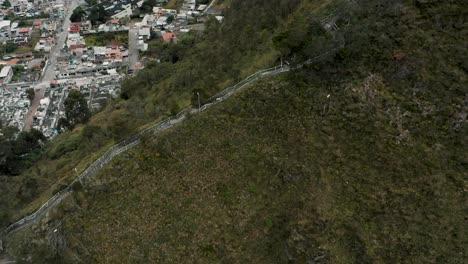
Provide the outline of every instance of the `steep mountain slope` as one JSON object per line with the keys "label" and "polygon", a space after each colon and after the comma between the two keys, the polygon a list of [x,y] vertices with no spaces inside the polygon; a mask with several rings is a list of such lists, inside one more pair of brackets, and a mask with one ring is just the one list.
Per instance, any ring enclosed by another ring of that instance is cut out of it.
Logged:
{"label": "steep mountain slope", "polygon": [[[270,67],[279,59],[278,52],[271,46],[271,38],[278,26],[288,20],[290,15],[298,8],[300,1],[273,0],[273,1],[238,2],[237,12],[225,12],[226,21],[221,24],[213,16],[208,20],[206,33],[192,32],[179,38],[179,42],[171,45],[159,43],[155,47],[151,46],[146,56],[158,59],[161,63],[148,62],[146,70],[139,72],[137,77],[128,79],[124,82],[121,97],[110,101],[107,106],[93,116],[89,122],[59,135],[43,149],[38,161],[25,169],[21,175],[13,177],[0,177],[2,182],[0,196],[2,212],[0,216],[0,225],[4,227],[39,208],[39,206],[58,191],[62,189],[111,145],[116,143],[149,125],[174,114],[191,104],[197,105],[196,98],[198,91],[202,102],[225,87],[242,79],[259,69]],[[248,34],[244,34],[244,28],[238,24],[249,25]],[[330,0],[320,0],[312,6],[319,5]],[[260,35],[253,33],[262,31]],[[245,36],[241,38],[233,36]]]}
{"label": "steep mountain slope", "polygon": [[[302,1],[269,36],[269,43],[277,49],[284,60],[293,63],[323,52],[330,44],[347,43],[343,49],[304,69],[253,84],[235,98],[185,122],[180,126],[158,137],[148,137],[139,147],[120,157],[100,172],[95,181],[77,191],[50,218],[49,229],[40,226],[15,234],[8,249],[15,256],[29,255],[46,263],[235,263],[463,263],[466,254],[467,232],[464,227],[467,157],[467,90],[466,17],[468,10],[466,1],[419,1],[362,1],[329,3],[320,5],[313,1]],[[157,96],[153,88],[128,90],[130,99],[137,97],[145,101],[145,95]],[[216,56],[212,72],[197,80],[198,86],[215,74],[216,65],[229,65]],[[233,53],[242,53],[235,45],[245,46],[226,32]],[[232,1],[239,13],[247,8],[246,1]],[[171,67],[186,69],[195,63],[183,60]],[[155,66],[143,73],[148,76],[163,66]],[[322,21],[317,12],[331,14]],[[190,78],[180,84],[189,85]],[[253,5],[266,2],[258,0]]]}
{"label": "steep mountain slope", "polygon": [[[65,208],[65,213],[80,207],[76,213],[64,214],[64,233],[86,245],[75,247],[79,253],[89,249],[88,261],[99,263],[127,262],[178,263],[197,261],[201,263],[275,263],[316,261],[320,263],[363,263],[390,262],[423,263],[442,260],[452,263],[461,263],[464,248],[463,203],[459,185],[455,184],[462,172],[447,165],[445,154],[429,149],[417,139],[409,138],[398,144],[398,127],[366,132],[383,119],[372,117],[366,120],[367,110],[358,108],[351,111],[346,103],[329,108],[326,88],[318,88],[312,83],[291,86],[291,81],[274,79],[255,86],[237,99],[206,114],[184,123],[181,127],[159,138],[148,138],[141,147],[116,161],[101,173],[99,179],[89,193],[78,194]],[[357,83],[355,87],[381,88],[381,82],[365,80]],[[355,93],[335,91],[331,96],[351,99]],[[344,109],[348,114],[347,120],[337,120]]]}

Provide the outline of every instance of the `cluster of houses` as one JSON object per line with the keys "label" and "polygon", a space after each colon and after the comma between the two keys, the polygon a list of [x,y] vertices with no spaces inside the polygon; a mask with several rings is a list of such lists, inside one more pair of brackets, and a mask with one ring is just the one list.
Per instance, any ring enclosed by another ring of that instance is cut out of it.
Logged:
{"label": "cluster of houses", "polygon": [[[41,71],[45,67],[47,58],[46,54],[55,43],[56,34],[60,24],[64,18],[67,4],[66,0],[8,0],[9,5],[0,0],[0,2],[4,9],[0,9],[0,42],[5,48],[0,59],[0,118],[4,124],[15,126],[21,129],[23,128],[26,116],[29,110],[30,101],[27,97],[27,89],[34,88],[36,82],[41,75]],[[41,100],[41,110],[47,105],[50,99]],[[6,50],[9,46],[14,48],[14,51]],[[41,111],[37,115],[41,117]]]}
{"label": "cluster of houses", "polygon": [[80,22],[74,22],[70,23],[69,33],[73,33],[92,34],[100,32],[111,32],[128,31],[129,27],[128,27],[124,24],[120,24],[120,19],[114,18],[113,18],[97,26],[97,28],[93,28],[93,26],[90,20],[88,20]]}
{"label": "cluster of houses", "polygon": [[5,2],[8,1],[11,5],[7,8],[1,10],[0,18],[11,15],[12,14],[17,17],[31,18],[40,16],[44,14],[51,14],[52,16],[61,17],[63,18],[64,14],[64,8],[65,4],[66,4],[64,0],[32,0],[34,1],[26,0],[2,0],[0,5],[5,6]]}
{"label": "cluster of houses", "polygon": [[[127,35],[130,28],[122,19],[130,17],[137,8],[142,6],[144,0],[101,0],[100,2],[111,16],[110,20],[98,25],[92,25],[91,21],[71,22],[67,32],[67,39],[63,46],[58,47],[60,52],[57,56],[57,62],[55,66],[56,78],[50,82],[50,88],[46,90],[45,94],[35,115],[32,127],[40,129],[47,137],[55,136],[58,119],[64,115],[63,102],[71,89],[78,89],[84,94],[91,108],[99,108],[105,100],[118,94],[121,80],[124,76],[123,69],[134,54],[130,56],[128,47],[129,43],[121,43],[111,40],[103,46],[92,46],[86,45],[84,36],[104,32],[123,32]],[[31,41],[31,35],[39,33],[40,37],[34,47],[35,53],[47,54],[56,43],[56,37],[60,31],[68,0],[10,0],[11,6],[8,10],[0,10],[0,42],[11,41],[18,45],[23,45]],[[168,43],[177,42],[180,35],[189,32],[191,24],[203,21],[202,14],[207,13],[207,5],[198,5],[196,0],[184,0],[182,7],[178,10],[164,8],[160,7],[169,0],[156,0],[157,5],[152,8],[152,12],[141,17],[141,21],[134,24],[133,30],[137,30],[138,44],[137,48],[144,51],[148,46],[147,41],[153,38],[159,38]],[[39,72],[45,65],[46,57],[34,57],[32,52],[8,54],[0,62],[0,119],[8,124],[22,128],[30,104],[26,94],[27,88],[34,88],[34,82],[10,84],[14,75],[15,65],[23,65],[29,69],[34,68]],[[32,18],[33,23],[23,27],[19,22],[7,16],[12,12],[17,16],[37,16],[42,12],[51,15],[47,18]],[[222,21],[222,16],[216,16],[218,20]]]}
{"label": "cluster of houses", "polygon": [[[143,41],[150,39],[152,34],[161,38],[165,42],[177,42],[177,36],[184,33],[187,33],[191,30],[186,26],[192,23],[196,23],[201,21],[199,18],[208,6],[203,4],[197,5],[195,0],[185,0],[182,6],[178,11],[173,9],[167,9],[156,6],[152,9],[152,14],[146,14],[140,22],[135,25],[139,29],[138,33],[139,37],[139,44],[140,50],[145,51],[147,48],[147,44]],[[222,17],[217,16],[217,20],[222,20]]]}
{"label": "cluster of houses", "polygon": [[123,66],[128,57],[129,53],[128,49],[124,46],[128,43],[122,43],[115,41],[110,41],[104,46],[87,46],[84,38],[81,34],[82,32],[89,33],[89,27],[80,27],[80,24],[76,23],[72,23],[70,26],[65,45],[62,50],[61,54],[58,56],[56,68],[57,72],[57,79],[75,78],[76,77],[113,74]]}
{"label": "cluster of houses", "polygon": [[2,42],[11,41],[16,44],[19,45],[23,45],[28,43],[28,39],[29,39],[32,32],[32,27],[28,26],[20,26],[20,23],[17,21],[3,20],[1,21],[0,22],[0,41]]}
{"label": "cluster of houses", "polygon": [[65,115],[63,103],[72,89],[78,90],[83,94],[91,109],[98,109],[109,99],[116,96],[120,90],[120,84],[122,76],[117,74],[115,75],[107,75],[75,78],[71,79],[61,79],[53,81],[53,89],[47,90],[44,98],[40,101],[40,105],[33,120],[32,127],[42,131],[45,136],[52,137],[58,133],[57,128],[58,120]]}

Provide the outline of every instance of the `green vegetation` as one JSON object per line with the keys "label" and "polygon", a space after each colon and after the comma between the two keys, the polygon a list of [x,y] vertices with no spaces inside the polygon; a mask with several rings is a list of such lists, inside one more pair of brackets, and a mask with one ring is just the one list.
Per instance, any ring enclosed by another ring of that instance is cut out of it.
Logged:
{"label": "green vegetation", "polygon": [[70,21],[73,22],[79,22],[83,20],[84,17],[85,19],[86,12],[81,6],[77,6],[73,11],[70,17]]}
{"label": "green vegetation", "polygon": [[105,45],[111,42],[119,42],[124,46],[128,46],[128,32],[102,32],[104,33],[94,34],[90,34],[84,35],[85,42],[88,47],[95,46],[107,46]]}
{"label": "green vegetation", "polygon": [[73,129],[77,125],[86,123],[89,119],[91,114],[89,110],[87,102],[81,92],[77,90],[71,90],[66,99],[64,103],[65,111],[65,118],[60,118],[58,121],[58,130],[65,129]]}
{"label": "green vegetation", "polygon": [[140,13],[143,14],[152,13],[152,10],[155,5],[156,7],[156,0],[145,0],[142,4],[139,10],[140,10]]}
{"label": "green vegetation", "polygon": [[18,46],[12,41],[6,41],[4,44],[0,44],[0,49],[2,53],[1,54],[3,55],[14,52],[17,48]]}
{"label": "green vegetation", "polygon": [[10,8],[11,6],[11,4],[9,0],[5,0],[4,2],[3,0],[2,7],[6,8]]}
{"label": "green vegetation", "polygon": [[185,0],[169,0],[165,6],[164,7],[164,8],[171,9],[177,9],[181,7],[183,5],[184,1]]}
{"label": "green vegetation", "polygon": [[0,44],[0,54],[4,54],[3,55],[11,53],[24,53],[33,51],[34,48],[37,42],[39,41],[40,37],[40,29],[33,29],[26,45],[19,46],[12,41],[7,41],[3,44]]}
{"label": "green vegetation", "polygon": [[23,65],[14,65],[13,68],[13,74],[12,81],[17,81],[22,75],[26,70],[25,69]]}
{"label": "green vegetation", "polygon": [[[383,125],[395,118],[381,110],[370,116],[366,98],[357,99],[353,89],[369,88],[376,93],[377,104],[381,104],[386,86],[383,79],[364,79],[345,90],[334,89],[333,82],[317,85],[316,78],[303,82],[305,73],[323,76],[321,70],[308,69],[289,76],[262,82],[232,101],[188,122],[159,138],[148,138],[139,148],[109,165],[88,189],[88,193],[80,192],[63,208],[64,212],[77,211],[63,216],[66,224],[65,234],[85,245],[73,244],[78,252],[90,251],[82,255],[87,263],[114,263],[120,260],[129,263],[144,261],[155,263],[179,263],[186,259],[196,260],[202,263],[236,262],[251,263],[287,263],[290,258],[296,263],[305,263],[316,258],[329,263],[427,263],[442,260],[452,263],[461,262],[463,247],[463,201],[459,191],[462,172],[458,165],[448,166],[446,158],[462,150],[455,145],[462,143],[456,136],[445,152],[428,147],[423,141],[410,137],[400,142],[398,126]],[[390,97],[387,102],[398,104],[398,99]]]}
{"label": "green vegetation", "polygon": [[33,129],[30,131],[25,131],[19,132],[17,128],[13,127],[0,127],[0,173],[7,175],[17,175],[22,172],[22,168],[30,166],[28,165],[36,160],[41,150],[42,146],[45,142],[45,137],[39,130]]}
{"label": "green vegetation", "polygon": [[89,11],[87,19],[90,20],[93,25],[102,24],[100,23],[105,23],[110,17],[106,10],[104,8],[102,4],[101,4],[91,7]]}
{"label": "green vegetation", "polygon": [[[293,65],[345,44],[343,48],[302,69],[256,83],[237,96],[159,136],[145,138],[142,145],[110,162],[83,190],[77,185],[72,196],[53,212],[47,223],[12,236],[9,251],[16,256],[29,256],[32,263],[47,258],[49,263],[186,263],[462,263],[467,242],[464,213],[464,182],[467,168],[466,117],[467,58],[464,49],[468,28],[460,19],[460,10],[467,10],[463,1],[348,1],[232,0],[221,25],[214,18],[206,21],[206,32],[187,34],[174,44],[156,44],[147,53],[162,63],[149,63],[135,78],[124,80],[121,97],[91,118],[88,124],[63,133],[47,147],[42,159],[25,173],[1,185],[2,200],[13,199],[13,205],[4,205],[4,213],[22,207],[60,178],[64,182],[73,176],[73,168],[82,169],[93,160],[88,154],[135,132],[138,127],[173,114],[194,101],[197,91],[204,101],[221,89],[258,70],[284,61]],[[24,192],[33,184],[26,184],[28,179],[36,179],[35,193],[23,201],[14,200],[20,181]],[[60,239],[51,240],[51,233],[60,223],[61,228],[54,236]],[[2,223],[15,218],[7,215]]]}
{"label": "green vegetation", "polygon": [[35,96],[35,92],[34,88],[29,88],[26,90],[27,98],[30,102],[32,102]]}

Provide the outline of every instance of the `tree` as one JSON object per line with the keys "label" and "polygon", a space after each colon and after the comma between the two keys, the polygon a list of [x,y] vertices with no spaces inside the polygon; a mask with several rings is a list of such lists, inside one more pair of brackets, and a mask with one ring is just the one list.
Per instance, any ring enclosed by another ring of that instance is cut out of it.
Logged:
{"label": "tree", "polygon": [[4,47],[5,52],[8,53],[14,52],[16,50],[17,46],[13,41],[7,41],[5,46]]}
{"label": "tree", "polygon": [[0,173],[11,175],[16,175],[21,173],[25,169],[38,157],[38,152],[42,147],[46,139],[42,132],[33,128],[29,131],[25,131],[19,132],[17,128],[13,127],[6,127],[2,129],[0,137]]}
{"label": "tree", "polygon": [[66,122],[63,124],[67,128],[72,128],[76,125],[80,123],[84,123],[88,121],[91,115],[86,101],[83,95],[77,90],[71,90],[67,98],[64,103],[65,109]]}
{"label": "tree", "polygon": [[90,7],[91,6],[93,6],[97,4],[97,0],[85,0],[86,4]]}
{"label": "tree", "polygon": [[35,90],[32,88],[30,88],[26,90],[27,97],[30,102],[32,102],[35,96]]}
{"label": "tree", "polygon": [[3,7],[7,8],[11,7],[11,2],[10,4],[9,0],[5,0],[3,3]]}
{"label": "tree", "polygon": [[79,22],[83,20],[81,19],[85,16],[86,12],[81,8],[83,7],[79,6],[78,7],[74,9],[72,15],[70,16],[70,20],[73,22]]}
{"label": "tree", "polygon": [[152,12],[152,8],[156,5],[156,0],[147,0],[143,2],[140,8],[141,13],[150,13]]}
{"label": "tree", "polygon": [[172,23],[174,19],[174,15],[172,14],[171,14],[167,17],[167,21],[166,19],[167,24],[171,24]]}
{"label": "tree", "polygon": [[108,20],[110,16],[109,15],[102,5],[101,4],[91,8],[90,12],[89,10],[88,20],[90,20],[93,25],[95,24],[99,24],[97,22],[103,23],[107,21]]}

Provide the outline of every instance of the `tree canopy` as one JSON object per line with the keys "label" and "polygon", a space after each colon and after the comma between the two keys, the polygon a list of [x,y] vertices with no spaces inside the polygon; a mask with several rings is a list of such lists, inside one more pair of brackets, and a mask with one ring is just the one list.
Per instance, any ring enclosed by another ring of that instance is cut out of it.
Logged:
{"label": "tree canopy", "polygon": [[70,18],[71,21],[74,22],[81,22],[84,17],[86,13],[84,9],[80,6],[78,6],[78,7],[74,9]]}
{"label": "tree canopy", "polygon": [[77,90],[71,90],[67,98],[64,103],[65,109],[65,118],[61,118],[58,125],[59,129],[66,128],[72,128],[80,123],[85,123],[90,119],[91,114],[86,101],[83,95]]}
{"label": "tree canopy", "polygon": [[89,10],[88,19],[89,20],[91,21],[93,25],[96,24],[101,23],[105,23],[109,18],[110,17],[106,10],[104,9],[103,5],[99,4],[99,5],[94,6]]}
{"label": "tree canopy", "polygon": [[8,126],[0,129],[0,174],[11,175],[16,175],[22,172],[27,165],[36,159],[38,153],[46,140],[45,136],[39,130],[33,129],[29,131],[23,131],[21,132],[15,127]]}

